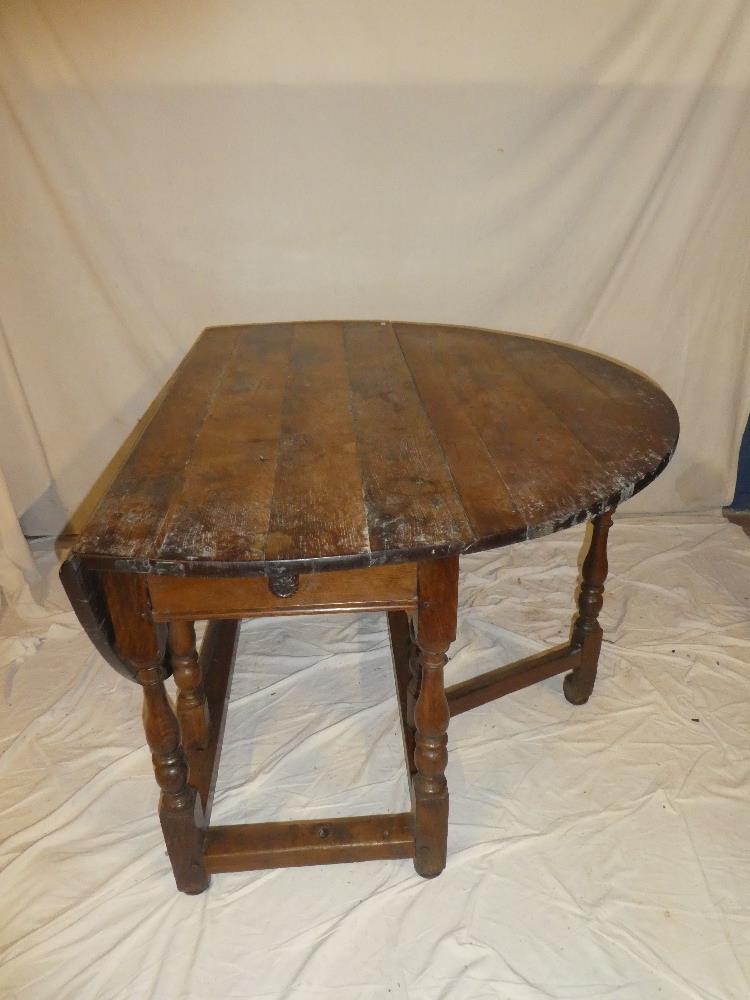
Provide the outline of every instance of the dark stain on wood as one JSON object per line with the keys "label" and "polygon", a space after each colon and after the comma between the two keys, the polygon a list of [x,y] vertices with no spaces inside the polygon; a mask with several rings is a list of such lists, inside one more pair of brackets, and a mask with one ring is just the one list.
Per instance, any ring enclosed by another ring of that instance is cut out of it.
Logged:
{"label": "dark stain on wood", "polygon": [[83,532],[73,555],[80,568],[183,576],[260,576],[289,575],[423,560],[504,545],[564,528],[615,506],[652,481],[668,462],[678,438],[678,418],[669,398],[647,378],[603,357],[545,340],[468,328],[374,322],[325,322],[207,329],[180,366],[163,400]]}

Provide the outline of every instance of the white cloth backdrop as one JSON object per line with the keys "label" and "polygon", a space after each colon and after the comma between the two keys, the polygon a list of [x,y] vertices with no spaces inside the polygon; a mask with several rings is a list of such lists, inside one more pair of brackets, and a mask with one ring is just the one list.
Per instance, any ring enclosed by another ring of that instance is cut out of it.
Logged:
{"label": "white cloth backdrop", "polygon": [[[627,509],[652,512],[715,508],[731,496],[737,449],[750,391],[748,351],[750,192],[750,5],[746,2],[582,0],[562,4],[476,0],[211,2],[207,0],[6,0],[0,7],[0,73],[3,183],[0,189],[0,353],[2,359],[0,459],[12,504],[0,498],[5,553],[16,511],[27,534],[57,532],[75,514],[123,440],[201,328],[215,323],[317,318],[391,318],[476,324],[560,338],[616,356],[656,378],[676,401],[683,421],[683,437],[672,470]],[[15,561],[26,558],[16,536]]]}

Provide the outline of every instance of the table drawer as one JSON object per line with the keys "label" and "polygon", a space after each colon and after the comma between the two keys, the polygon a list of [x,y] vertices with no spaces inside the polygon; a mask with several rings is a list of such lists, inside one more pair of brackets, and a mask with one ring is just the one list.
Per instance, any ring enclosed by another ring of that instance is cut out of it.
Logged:
{"label": "table drawer", "polygon": [[193,620],[368,610],[381,611],[416,608],[416,564],[408,563],[355,570],[300,574],[298,589],[290,597],[279,597],[272,593],[265,577],[239,578],[148,576],[148,583],[153,617],[156,622],[183,618]]}

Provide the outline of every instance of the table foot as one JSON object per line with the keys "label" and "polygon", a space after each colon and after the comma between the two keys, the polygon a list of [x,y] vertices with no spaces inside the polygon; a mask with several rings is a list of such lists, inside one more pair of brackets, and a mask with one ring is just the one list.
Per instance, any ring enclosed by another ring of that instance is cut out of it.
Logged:
{"label": "table foot", "polygon": [[563,692],[565,697],[568,702],[576,706],[584,705],[589,699],[593,685],[590,690],[582,689],[577,682],[576,673],[570,673],[563,679]]}

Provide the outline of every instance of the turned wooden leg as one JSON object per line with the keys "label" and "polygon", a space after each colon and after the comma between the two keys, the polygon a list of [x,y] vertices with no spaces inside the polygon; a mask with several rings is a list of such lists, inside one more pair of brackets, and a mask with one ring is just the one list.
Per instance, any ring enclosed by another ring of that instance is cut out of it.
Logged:
{"label": "turned wooden leg", "polygon": [[408,758],[412,774],[414,773],[414,764],[415,708],[419,694],[421,675],[419,652],[416,639],[416,622],[413,618],[410,623],[409,681],[406,694],[406,728],[405,735]]}
{"label": "turned wooden leg", "polygon": [[581,648],[581,665],[565,677],[563,686],[566,699],[573,704],[580,705],[588,701],[594,686],[603,634],[598,618],[603,602],[604,585],[608,571],[607,552],[607,539],[614,511],[608,511],[593,519],[593,531],[590,546],[582,567],[582,577],[578,601],[578,614],[573,625],[572,644]]}
{"label": "turned wooden leg", "polygon": [[203,863],[204,823],[201,804],[194,788],[189,785],[188,765],[180,739],[180,726],[167,696],[164,684],[164,649],[159,632],[149,617],[148,595],[143,577],[136,574],[105,573],[104,584],[118,655],[130,665],[143,691],[143,723],[152,758],[156,780],[161,790],[159,814],[165,841],[178,889],[187,893],[198,893],[207,888],[209,879]]}
{"label": "turned wooden leg", "polygon": [[185,749],[204,749],[208,743],[209,725],[209,713],[196,646],[194,623],[190,621],[174,621],[169,624],[169,647],[172,669],[178,692],[176,708],[182,736],[182,744]]}
{"label": "turned wooden leg", "polygon": [[180,725],[167,697],[160,663],[142,666],[138,671],[137,678],[144,691],[143,720],[148,745],[151,750],[155,776],[161,790],[159,814],[164,837],[178,889],[189,894],[199,893],[207,888],[209,880],[203,864],[202,854],[204,835],[201,806],[195,789],[188,784],[189,772],[188,765],[180,739]]}
{"label": "turned wooden leg", "polygon": [[447,731],[450,713],[444,686],[444,666],[447,660],[446,652],[456,635],[458,568],[457,556],[421,563],[418,569],[418,602],[416,635],[421,676],[414,714],[415,740],[413,789],[415,817],[415,870],[424,877],[434,877],[444,869],[446,861],[449,799],[445,772],[447,764]]}

